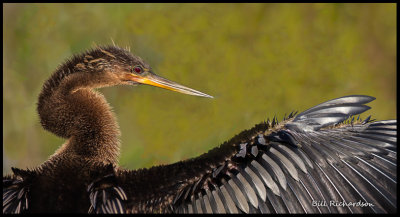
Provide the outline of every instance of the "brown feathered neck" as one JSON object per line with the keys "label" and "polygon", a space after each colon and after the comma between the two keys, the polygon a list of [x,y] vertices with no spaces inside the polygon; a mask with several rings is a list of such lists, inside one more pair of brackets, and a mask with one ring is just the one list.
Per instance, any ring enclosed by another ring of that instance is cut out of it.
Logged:
{"label": "brown feathered neck", "polygon": [[87,160],[90,162],[107,164],[111,163],[115,165],[118,161],[120,145],[119,140],[120,133],[116,119],[110,107],[102,94],[98,93],[93,89],[108,86],[112,86],[118,84],[118,80],[109,73],[99,73],[99,68],[110,67],[113,58],[122,58],[129,55],[125,50],[115,47],[100,47],[75,56],[60,66],[45,83],[39,97],[38,105],[37,109],[39,114],[42,126],[47,130],[61,137],[68,139],[66,143],[57,150],[50,160],[60,157],[74,159]]}

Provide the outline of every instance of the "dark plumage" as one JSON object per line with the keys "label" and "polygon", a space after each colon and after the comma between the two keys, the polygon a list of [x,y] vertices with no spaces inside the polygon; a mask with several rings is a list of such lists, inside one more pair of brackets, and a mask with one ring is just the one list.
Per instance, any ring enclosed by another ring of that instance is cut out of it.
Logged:
{"label": "dark plumage", "polygon": [[245,130],[221,145],[198,157],[172,164],[131,171],[118,167],[119,146],[119,131],[115,118],[103,96],[92,89],[123,84],[131,85],[146,84],[189,94],[207,97],[211,96],[177,84],[155,75],[143,60],[118,47],[110,46],[97,48],[74,57],[61,65],[45,84],[39,97],[38,108],[42,126],[47,130],[68,140],[46,162],[32,170],[13,169],[13,174],[3,177],[3,213],[42,212],[120,213],[163,213],[167,212],[188,213],[327,213],[366,213],[370,212],[385,213],[397,212],[396,177],[397,159],[396,120],[380,121],[361,120],[353,117],[369,109],[365,104],[373,101],[373,97],[357,95],[342,97],[318,105],[297,115],[292,113],[280,123],[275,119],[261,123],[249,130]]}

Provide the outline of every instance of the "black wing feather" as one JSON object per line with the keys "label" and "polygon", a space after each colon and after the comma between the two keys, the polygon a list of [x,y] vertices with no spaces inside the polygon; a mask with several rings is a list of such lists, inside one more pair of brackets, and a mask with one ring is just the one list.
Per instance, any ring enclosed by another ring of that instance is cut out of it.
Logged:
{"label": "black wing feather", "polygon": [[[124,201],[128,200],[125,192],[122,188],[118,186],[114,173],[110,173],[110,174],[95,181],[88,186],[89,197],[91,204],[88,212],[97,214],[102,213],[125,213],[125,205]],[[112,168],[108,168],[112,171],[109,172],[113,172]]]}
{"label": "black wing feather", "polygon": [[29,209],[29,191],[30,181],[33,177],[33,175],[28,169],[27,171],[18,169],[16,168],[12,168],[13,172],[14,172],[14,176],[7,176],[3,178],[3,213],[17,214],[23,213]]}
{"label": "black wing feather", "polygon": [[231,198],[230,194],[229,194],[224,185],[223,184],[220,188],[221,193],[220,195],[222,199],[223,199],[225,203],[223,204],[226,204],[225,209],[228,210],[228,213],[233,213],[231,214],[239,213],[238,209],[236,208],[235,204]]}

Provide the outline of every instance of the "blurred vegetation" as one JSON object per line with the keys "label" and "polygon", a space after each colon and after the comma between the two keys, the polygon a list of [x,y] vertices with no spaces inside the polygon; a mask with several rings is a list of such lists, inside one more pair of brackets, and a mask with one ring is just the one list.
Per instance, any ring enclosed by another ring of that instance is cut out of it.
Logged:
{"label": "blurred vegetation", "polygon": [[97,44],[112,44],[111,39],[121,46],[129,46],[132,52],[144,58],[159,75],[214,96],[214,99],[189,96],[148,86],[132,87],[113,87],[100,90],[106,97],[117,115],[122,133],[121,165],[130,169],[170,163],[196,156],[220,144],[241,131],[275,115],[280,118],[294,110],[303,110],[329,99],[351,94],[364,94],[373,96],[378,99],[368,105],[373,107],[362,116],[372,114],[375,119],[396,119],[396,4],[390,4],[3,4],[3,174],[10,172],[10,167],[33,168],[47,159],[64,141],[41,128],[36,110],[37,98],[43,83],[58,65],[73,54],[78,53]]}

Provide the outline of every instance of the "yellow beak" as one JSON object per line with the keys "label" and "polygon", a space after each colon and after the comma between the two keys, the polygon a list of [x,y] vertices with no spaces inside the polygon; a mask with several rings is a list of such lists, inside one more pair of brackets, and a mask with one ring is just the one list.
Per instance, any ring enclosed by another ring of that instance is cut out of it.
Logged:
{"label": "yellow beak", "polygon": [[164,78],[157,75],[151,72],[150,72],[144,76],[136,75],[132,74],[131,80],[138,83],[145,84],[162,88],[174,91],[185,94],[198,96],[212,98],[214,97],[207,94],[201,92],[184,86]]}

